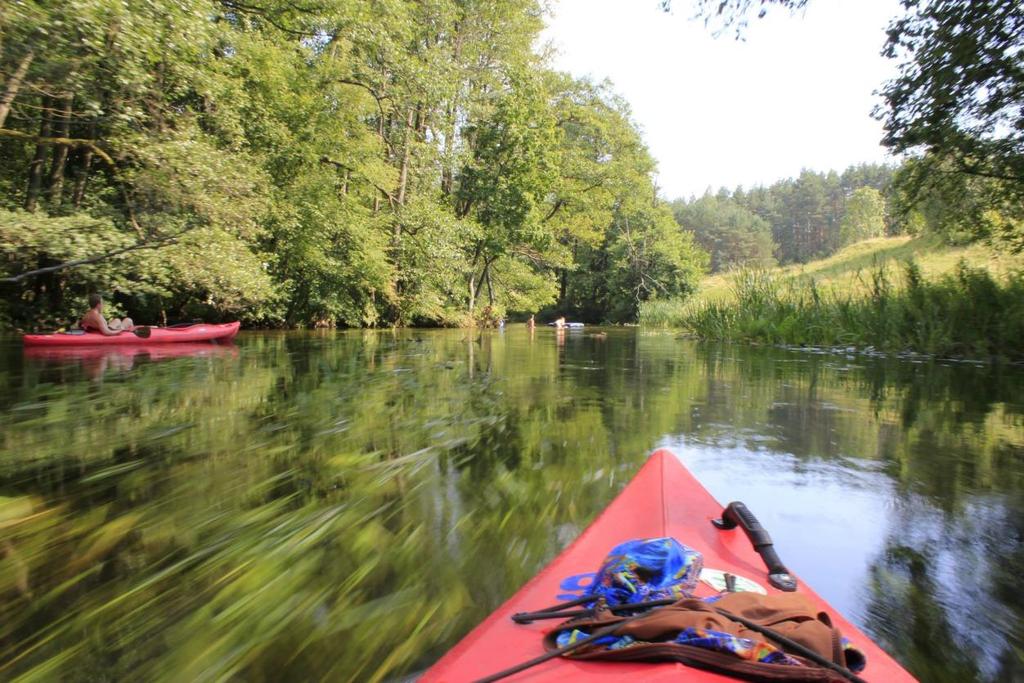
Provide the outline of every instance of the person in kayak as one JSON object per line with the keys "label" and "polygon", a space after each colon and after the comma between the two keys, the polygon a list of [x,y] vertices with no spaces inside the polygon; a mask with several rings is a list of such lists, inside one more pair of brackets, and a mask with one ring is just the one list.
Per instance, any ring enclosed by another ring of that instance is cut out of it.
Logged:
{"label": "person in kayak", "polygon": [[82,318],[79,324],[81,328],[87,331],[98,332],[107,336],[112,336],[135,329],[135,326],[131,318],[126,317],[122,319],[114,318],[108,322],[102,314],[103,301],[101,296],[96,293],[91,293],[88,299],[90,309]]}

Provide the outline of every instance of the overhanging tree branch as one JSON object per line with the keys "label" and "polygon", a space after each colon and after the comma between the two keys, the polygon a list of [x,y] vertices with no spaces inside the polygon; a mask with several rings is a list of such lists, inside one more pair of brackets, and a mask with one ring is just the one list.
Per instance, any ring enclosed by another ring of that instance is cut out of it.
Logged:
{"label": "overhanging tree branch", "polygon": [[1018,183],[1024,182],[1024,176],[1015,175],[986,170],[981,168],[980,164],[966,161],[962,159],[957,159],[957,164],[963,173],[992,179],[1001,180]]}
{"label": "overhanging tree branch", "polygon": [[388,191],[377,184],[364,174],[341,162],[332,159],[325,155],[319,158],[320,163],[333,166],[338,169],[347,171],[358,175],[368,182],[372,186],[386,196],[389,201],[393,206],[396,202],[396,198]]}
{"label": "overhanging tree branch", "polygon": [[364,89],[373,97],[378,107],[380,113],[383,118],[385,115],[383,105],[383,101],[390,98],[386,95],[379,94],[373,87],[360,81],[343,78],[338,78],[337,81],[342,84],[355,86]]}
{"label": "overhanging tree branch", "polygon": [[[379,111],[381,126],[387,117],[384,106],[384,101],[391,98],[387,95],[382,93],[378,93],[372,86],[357,80],[342,78],[338,78],[337,82],[345,85],[349,85],[361,88],[368,92],[374,100]],[[379,136],[384,144],[387,146],[391,153],[395,153],[395,147],[387,138],[383,133],[379,131]]]}
{"label": "overhanging tree branch", "polygon": [[0,279],[1,283],[15,284],[30,277],[54,272],[66,269],[95,263],[133,251],[158,248],[171,244],[182,235],[199,226],[197,225],[182,230],[174,234],[144,242],[140,242],[101,254],[85,258],[68,261],[55,265],[28,271],[12,276]]}
{"label": "overhanging tree branch", "polygon": [[115,167],[114,161],[104,150],[97,145],[95,140],[59,137],[40,136],[9,129],[0,129],[0,136],[24,140],[44,145],[65,145],[71,147],[85,147],[90,149],[105,162],[112,167]]}
{"label": "overhanging tree branch", "polygon": [[[260,17],[270,25],[287,34],[302,38],[315,37],[319,35],[319,31],[310,31],[292,28],[280,23],[281,11],[275,16],[271,16],[272,9],[249,4],[235,0],[221,0],[221,5],[227,10]],[[305,8],[299,8],[289,3],[291,8],[302,13],[308,13],[312,11]]]}
{"label": "overhanging tree branch", "polygon": [[542,223],[546,222],[552,218],[566,203],[566,200],[563,198],[559,198],[555,203],[546,216],[542,219]]}

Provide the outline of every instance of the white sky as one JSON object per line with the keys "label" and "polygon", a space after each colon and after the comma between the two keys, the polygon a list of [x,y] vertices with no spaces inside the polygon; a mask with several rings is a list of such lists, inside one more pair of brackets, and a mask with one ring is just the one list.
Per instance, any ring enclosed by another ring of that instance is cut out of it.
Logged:
{"label": "white sky", "polygon": [[700,20],[691,20],[694,5],[688,0],[674,0],[672,14],[661,12],[657,0],[554,0],[544,36],[555,49],[554,68],[597,80],[610,79],[616,91],[628,101],[645,140],[659,164],[658,182],[664,197],[700,195],[709,187],[766,184],[799,174],[801,169],[840,170],[854,163],[885,161],[887,153],[878,143],[882,135],[881,124],[869,115],[878,98],[872,93],[895,73],[895,64],[879,56],[889,20],[900,13],[898,0],[811,0],[807,9],[794,15],[774,6],[763,20],[752,16],[741,43],[731,31],[716,39]]}

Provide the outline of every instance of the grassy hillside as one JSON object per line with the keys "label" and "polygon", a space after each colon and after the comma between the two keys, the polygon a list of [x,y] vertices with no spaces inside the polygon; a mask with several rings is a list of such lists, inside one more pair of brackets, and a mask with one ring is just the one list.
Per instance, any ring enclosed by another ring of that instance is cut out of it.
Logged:
{"label": "grassy hillside", "polygon": [[[953,273],[961,261],[973,268],[986,270],[999,280],[1008,274],[1024,269],[1024,254],[1014,255],[1005,250],[994,249],[986,245],[950,246],[930,237],[891,237],[867,240],[850,246],[825,259],[768,270],[777,279],[814,280],[820,288],[837,288],[853,292],[868,292],[872,273],[883,263],[895,274],[898,266],[912,259],[920,268],[925,279],[932,280],[939,276]],[[708,276],[702,282],[696,299],[706,302],[723,302],[735,299],[736,271]]]}
{"label": "grassy hillside", "polygon": [[645,302],[639,318],[643,325],[681,328],[703,339],[726,339],[761,343],[867,347],[890,351],[912,351],[952,357],[1024,359],[1024,257],[982,245],[951,247],[926,238],[882,238],[855,244],[824,260],[782,268],[738,271],[706,278],[698,294],[684,301],[672,300]]}

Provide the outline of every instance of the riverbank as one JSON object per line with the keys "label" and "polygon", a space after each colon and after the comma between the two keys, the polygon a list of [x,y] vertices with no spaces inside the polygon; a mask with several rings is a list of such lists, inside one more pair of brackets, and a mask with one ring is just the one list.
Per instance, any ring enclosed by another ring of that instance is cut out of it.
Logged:
{"label": "riverbank", "polygon": [[652,327],[676,327],[702,339],[823,347],[853,347],[888,352],[912,352],[942,357],[987,359],[1024,360],[1024,273],[1019,257],[998,253],[981,246],[950,248],[923,241],[897,238],[871,241],[853,246],[830,258],[798,268],[740,271],[706,280],[699,295],[687,301],[651,301],[641,308],[640,323]]}

